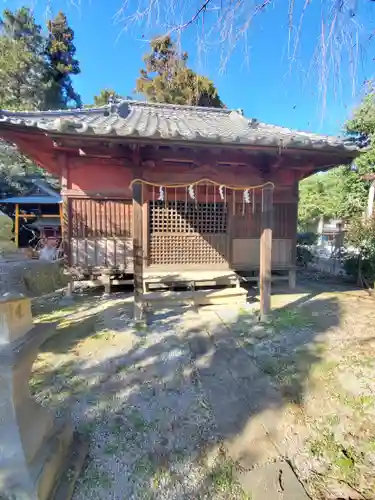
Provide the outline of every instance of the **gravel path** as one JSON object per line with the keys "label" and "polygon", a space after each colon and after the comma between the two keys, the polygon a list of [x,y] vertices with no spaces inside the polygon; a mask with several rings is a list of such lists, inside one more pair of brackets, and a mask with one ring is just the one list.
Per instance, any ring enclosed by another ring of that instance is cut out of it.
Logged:
{"label": "gravel path", "polygon": [[246,470],[281,456],[287,458],[313,499],[317,500],[360,499],[375,500],[375,443],[374,326],[375,316],[374,301],[361,292],[343,290],[324,292],[324,287],[315,287],[288,295],[274,296],[274,307],[279,307],[267,325],[260,325],[250,310],[213,309],[162,311],[155,317],[150,327],[134,328],[130,322],[131,302],[123,295],[106,300],[85,296],[72,307],[41,315],[49,306],[40,304],[33,307],[38,321],[58,320],[61,333],[45,344],[33,368],[32,388],[37,397],[63,415],[69,409],[79,430],[87,435],[91,445],[86,467],[76,487],[74,500],[93,499],[185,499],[236,500],[248,498],[235,481],[239,462]]}
{"label": "gravel path", "polygon": [[161,311],[154,320],[151,327],[134,329],[129,318],[130,310],[123,302],[123,296],[117,300],[91,302],[89,310],[84,304],[69,315],[67,329],[86,323],[88,330],[92,326],[95,332],[88,336],[87,332],[74,330],[77,341],[68,333],[61,336],[59,345],[48,344],[35,365],[34,388],[40,398],[62,413],[68,405],[78,428],[90,438],[91,445],[86,469],[79,479],[73,500],[100,499],[128,500],[133,499],[244,499],[248,498],[234,479],[234,464],[227,456],[193,361],[197,359],[197,353],[191,349],[196,335],[201,333],[202,321],[194,312],[181,311]]}

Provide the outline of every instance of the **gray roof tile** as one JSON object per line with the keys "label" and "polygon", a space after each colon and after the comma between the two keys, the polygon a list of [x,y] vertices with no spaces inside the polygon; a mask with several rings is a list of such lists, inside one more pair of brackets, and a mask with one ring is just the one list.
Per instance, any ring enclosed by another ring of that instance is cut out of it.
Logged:
{"label": "gray roof tile", "polygon": [[261,123],[256,120],[244,117],[241,112],[232,110],[149,103],[136,101],[122,101],[115,104],[110,104],[101,108],[42,112],[13,112],[0,110],[0,136],[2,124],[26,127],[36,127],[46,131],[62,133],[74,133],[86,135],[113,135],[130,138],[168,139],[166,140],[205,142],[216,144],[231,144],[282,147],[289,148],[327,150],[355,154],[357,148],[354,144],[336,137],[324,136]]}

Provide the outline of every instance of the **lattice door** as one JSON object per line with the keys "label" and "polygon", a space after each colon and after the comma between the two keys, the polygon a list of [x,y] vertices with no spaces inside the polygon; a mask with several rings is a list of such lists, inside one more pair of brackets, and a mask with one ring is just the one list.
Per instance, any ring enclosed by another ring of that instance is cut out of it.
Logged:
{"label": "lattice door", "polygon": [[228,246],[227,233],[227,206],[221,202],[190,202],[189,201],[153,201],[149,203],[149,221],[150,241],[149,250],[150,264],[180,266],[200,265],[205,266],[213,265],[221,267],[227,267],[227,250]]}

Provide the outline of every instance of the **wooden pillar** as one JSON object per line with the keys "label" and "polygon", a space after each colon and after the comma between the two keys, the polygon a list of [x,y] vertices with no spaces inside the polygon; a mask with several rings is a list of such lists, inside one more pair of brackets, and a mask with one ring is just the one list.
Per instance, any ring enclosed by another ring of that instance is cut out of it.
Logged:
{"label": "wooden pillar", "polygon": [[143,307],[143,278],[144,256],[144,245],[147,243],[143,241],[144,234],[143,227],[143,185],[138,182],[133,185],[133,243],[134,291],[134,320],[137,321],[142,319]]}
{"label": "wooden pillar", "polygon": [[60,226],[61,236],[62,234],[64,221],[63,212],[63,204],[61,203],[59,203],[59,212],[60,222]]}
{"label": "wooden pillar", "polygon": [[295,289],[296,287],[296,269],[290,269],[289,272],[288,276],[289,286],[290,289]]}
{"label": "wooden pillar", "polygon": [[74,287],[73,278],[71,274],[70,265],[71,254],[70,249],[71,225],[68,200],[66,195],[66,191],[68,188],[68,158],[66,153],[60,153],[58,159],[60,170],[60,180],[62,201],[60,205],[61,243],[63,252],[64,266],[64,271],[68,274],[69,278],[67,287],[65,291],[65,298],[72,301]]}
{"label": "wooden pillar", "polygon": [[271,273],[272,251],[272,234],[273,212],[273,188],[268,186],[262,189],[262,207],[261,222],[262,226],[261,230],[260,247],[260,275],[259,279],[260,287],[260,319],[264,321],[271,310]]}
{"label": "wooden pillar", "polygon": [[102,269],[101,281],[104,286],[104,288],[103,299],[107,299],[110,296],[111,292],[111,276],[110,269]]}
{"label": "wooden pillar", "polygon": [[373,180],[370,186],[368,198],[367,215],[368,218],[372,217],[373,213],[374,202],[375,192],[375,180]]}
{"label": "wooden pillar", "polygon": [[60,178],[61,192],[62,202],[60,205],[60,220],[61,226],[62,248],[63,248],[65,265],[70,266],[70,223],[69,210],[68,199],[66,195],[66,191],[68,188],[68,159],[66,153],[61,153],[59,156]]}
{"label": "wooden pillar", "polygon": [[299,191],[298,182],[296,182],[293,188],[293,211],[291,215],[293,223],[293,234],[291,254],[291,260],[290,262],[291,268],[289,271],[289,276],[288,280],[290,289],[295,289],[296,285],[296,276],[297,254],[297,245],[298,223],[298,213],[299,195]]}

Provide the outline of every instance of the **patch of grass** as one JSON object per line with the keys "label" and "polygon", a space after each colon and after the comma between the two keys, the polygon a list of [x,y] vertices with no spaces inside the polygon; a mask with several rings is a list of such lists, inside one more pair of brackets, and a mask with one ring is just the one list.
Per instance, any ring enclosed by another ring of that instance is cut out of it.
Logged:
{"label": "patch of grass", "polygon": [[230,492],[233,488],[236,482],[234,476],[235,466],[234,462],[228,459],[224,459],[226,460],[221,461],[218,465],[213,468],[209,475],[212,484],[215,490],[222,492]]}
{"label": "patch of grass", "polygon": [[352,446],[345,446],[336,440],[332,431],[324,429],[320,433],[320,437],[310,443],[310,451],[312,455],[318,458],[323,458],[328,459],[334,472],[342,479],[351,482],[355,482],[357,470],[356,469],[362,462],[362,458],[355,450]]}
{"label": "patch of grass", "polygon": [[279,357],[274,357],[268,356],[270,357],[258,359],[260,360],[258,362],[263,372],[271,376],[274,376],[279,373],[279,372],[282,368],[282,364]]}
{"label": "patch of grass", "polygon": [[73,321],[61,321],[57,327],[58,333],[44,343],[41,350],[44,352],[51,352],[53,353],[57,352],[66,353],[72,350],[82,340],[92,335],[97,326],[96,316],[88,316],[84,318],[77,318]]}
{"label": "patch of grass", "polygon": [[329,431],[325,429],[321,433],[321,438],[317,439],[310,442],[310,451],[313,456],[318,457],[324,456],[326,454],[333,454],[338,450],[338,445],[335,439],[333,432]]}
{"label": "patch of grass", "polygon": [[116,416],[110,424],[111,431],[117,436],[121,436],[123,433],[123,427],[124,423],[121,418],[117,417]]}
{"label": "patch of grass", "polygon": [[371,453],[375,453],[375,435],[374,437],[369,439],[366,444],[365,447],[366,451]]}
{"label": "patch of grass", "polygon": [[69,378],[66,382],[66,386],[70,391],[72,395],[76,395],[80,393],[86,392],[88,387],[87,380],[84,378],[76,376]]}
{"label": "patch of grass", "polygon": [[153,428],[154,427],[152,423],[148,422],[142,415],[140,411],[136,409],[133,409],[127,416],[127,420],[130,424],[133,430],[139,433],[142,433],[147,431]]}
{"label": "patch of grass", "polygon": [[339,425],[340,421],[340,417],[338,414],[334,414],[327,417],[326,422],[327,420],[327,425],[331,426],[335,426]]}
{"label": "patch of grass", "polygon": [[56,377],[61,377],[68,378],[73,377],[74,373],[75,363],[74,361],[69,361],[65,363],[60,365],[55,369],[54,373]]}
{"label": "patch of grass", "polygon": [[108,473],[104,471],[99,470],[97,466],[93,465],[91,467],[89,466],[84,475],[82,479],[84,484],[90,487],[108,489],[112,486],[112,480]]}
{"label": "patch of grass", "polygon": [[135,330],[139,332],[143,332],[147,330],[147,326],[145,322],[135,322],[134,327]]}
{"label": "patch of grass", "polygon": [[307,351],[312,354],[313,354],[318,357],[319,355],[320,357],[322,356],[326,353],[328,349],[328,345],[324,342],[316,342],[309,345]]}
{"label": "patch of grass", "polygon": [[113,339],[116,335],[115,334],[112,330],[108,329],[103,329],[99,331],[97,331],[90,337],[91,339],[102,340],[109,340]]}
{"label": "patch of grass", "polygon": [[337,369],[339,362],[332,360],[323,360],[323,361],[313,364],[310,371],[310,377],[312,381],[326,381],[334,378],[336,367]]}
{"label": "patch of grass", "polygon": [[167,482],[168,483],[171,479],[171,472],[168,470],[163,469],[159,469],[153,474],[152,479],[152,484],[155,489],[163,488]]}
{"label": "patch of grass", "polygon": [[36,319],[38,323],[55,322],[65,317],[73,314],[77,312],[78,306],[76,305],[71,305],[73,306],[65,307],[60,307],[56,306],[56,308],[51,311],[47,313],[38,315]]}
{"label": "patch of grass", "polygon": [[[156,497],[155,496],[154,492],[148,489],[139,492],[139,499],[142,500],[152,500]],[[128,496],[127,496],[122,500],[128,500]]]}
{"label": "patch of grass", "polygon": [[144,455],[145,456],[142,456],[135,462],[134,467],[134,473],[142,477],[148,476],[152,476],[154,474],[155,470],[155,465],[148,456]]}
{"label": "patch of grass", "polygon": [[123,364],[125,365],[118,365],[115,370],[116,373],[127,373],[125,372],[129,371],[130,367],[131,366],[127,365]]}
{"label": "patch of grass", "polygon": [[236,466],[235,462],[227,457],[223,451],[221,451],[218,461],[209,474],[208,477],[211,483],[211,486],[215,492],[223,493],[226,495],[234,495],[235,498],[239,500],[251,500],[251,497],[242,489],[235,476]]}
{"label": "patch of grass", "polygon": [[117,452],[119,448],[119,444],[118,443],[114,443],[108,442],[107,444],[106,442],[104,449],[104,453],[108,455],[113,455]]}
{"label": "patch of grass", "polygon": [[88,438],[91,436],[94,431],[96,427],[96,426],[95,422],[91,421],[87,421],[81,423],[78,428],[79,433]]}
{"label": "patch of grass", "polygon": [[311,327],[313,324],[312,318],[302,311],[297,309],[280,309],[275,311],[270,319],[267,323],[275,330],[278,332],[286,330],[292,328],[302,328]]}
{"label": "patch of grass", "polygon": [[178,463],[183,463],[186,457],[186,454],[184,450],[180,449],[174,449],[173,453],[171,455],[172,460],[173,460]]}
{"label": "patch of grass", "polygon": [[361,367],[366,368],[374,368],[375,364],[375,358],[372,356],[361,356],[356,360],[356,364]]}
{"label": "patch of grass", "polygon": [[73,377],[74,371],[75,363],[71,361],[54,367],[48,362],[40,358],[39,358],[36,370],[31,375],[29,383],[30,389],[32,394],[35,394],[45,389],[50,387],[52,388],[57,385],[61,388],[61,381],[63,381],[63,385],[66,385],[64,380]]}
{"label": "patch of grass", "polygon": [[359,413],[362,415],[368,411],[375,408],[375,396],[369,395],[362,395],[358,396],[345,396],[343,399],[344,404],[352,408],[354,412]]}
{"label": "patch of grass", "polygon": [[45,375],[44,377],[43,374],[37,373],[32,375],[29,381],[29,385],[32,396],[39,392],[45,387],[46,383]]}

